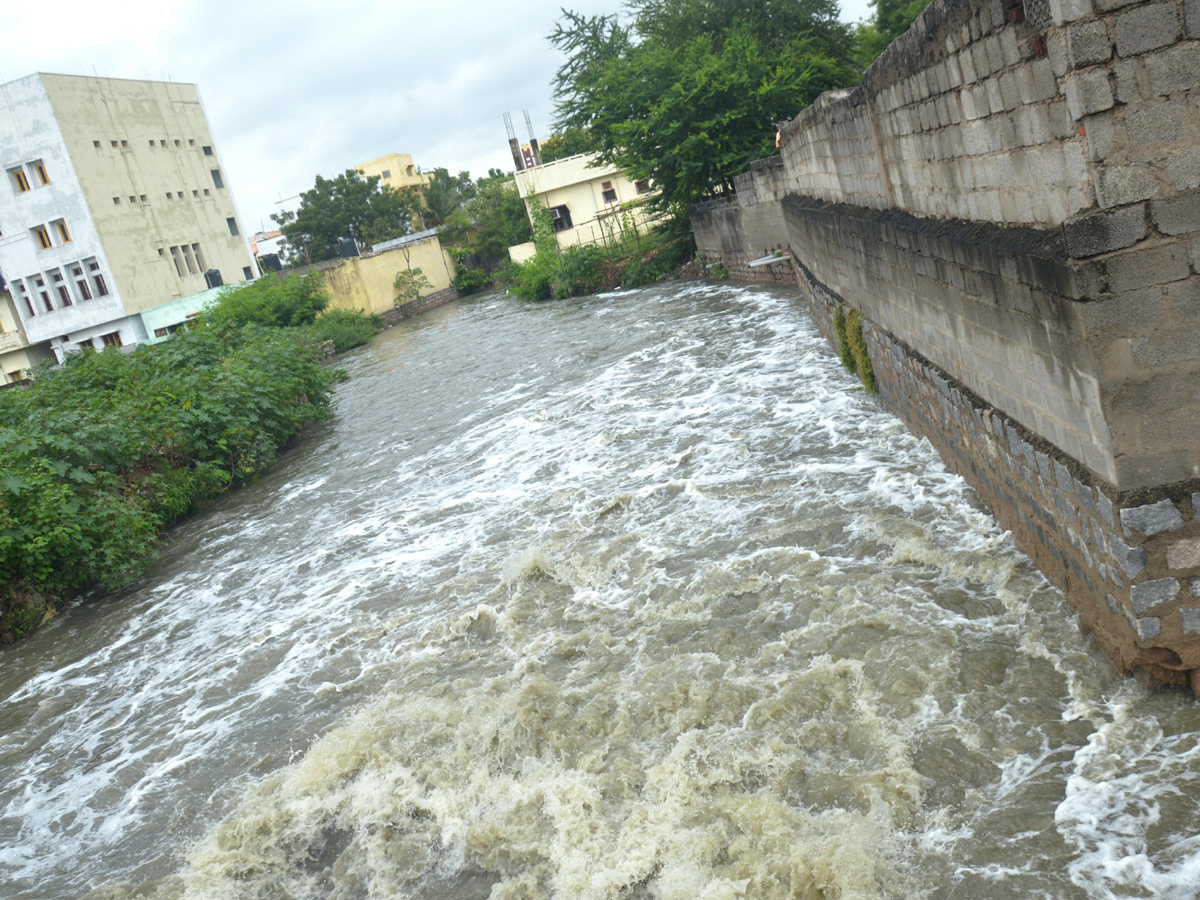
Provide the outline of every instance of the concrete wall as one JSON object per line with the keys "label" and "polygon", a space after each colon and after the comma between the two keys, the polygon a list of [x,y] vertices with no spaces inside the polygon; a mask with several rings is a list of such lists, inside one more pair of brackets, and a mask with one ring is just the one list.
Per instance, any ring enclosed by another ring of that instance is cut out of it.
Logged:
{"label": "concrete wall", "polygon": [[437,237],[433,236],[398,247],[347,259],[332,260],[289,271],[299,274],[315,271],[322,274],[334,307],[359,310],[374,314],[389,312],[396,307],[393,283],[397,273],[403,270],[420,268],[432,286],[422,293],[422,298],[449,289],[455,274],[455,265],[449,254],[443,250]]}
{"label": "concrete wall", "polygon": [[1039,0],[1022,5],[992,0],[934,0],[910,31],[886,50],[855,89],[828,94],[783,127],[780,161],[764,161],[738,180],[736,197],[695,207],[693,218],[699,251],[744,278],[787,278],[784,264],[751,269],[746,262],[783,247],[821,327],[831,336],[833,308],[842,303],[862,310],[882,400],[916,431],[929,437],[952,468],[966,476],[1043,571],[1060,584],[1118,667],[1160,683],[1186,683],[1200,691],[1200,303],[1200,9],[1195,0],[1133,4],[1116,0]]}
{"label": "concrete wall", "polygon": [[13,298],[7,291],[0,291],[0,383],[10,383],[21,380],[28,375],[29,370],[45,359],[53,356],[46,344],[30,344],[15,309]]}

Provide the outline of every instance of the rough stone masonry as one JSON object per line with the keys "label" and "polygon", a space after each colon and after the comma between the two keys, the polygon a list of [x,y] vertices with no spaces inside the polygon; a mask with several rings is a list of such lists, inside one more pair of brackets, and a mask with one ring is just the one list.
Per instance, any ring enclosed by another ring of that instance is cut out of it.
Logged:
{"label": "rough stone masonry", "polygon": [[[781,156],[758,163],[736,181],[736,199],[700,204],[691,211],[698,247],[708,261],[721,260],[734,277],[797,281],[827,338],[838,306],[859,309],[882,401],[968,479],[1025,552],[1064,592],[1115,666],[1149,684],[1200,685],[1200,0],[934,0],[912,27],[872,65],[857,88],[826,94],[782,128]],[[787,250],[781,262],[749,268],[748,261]]]}

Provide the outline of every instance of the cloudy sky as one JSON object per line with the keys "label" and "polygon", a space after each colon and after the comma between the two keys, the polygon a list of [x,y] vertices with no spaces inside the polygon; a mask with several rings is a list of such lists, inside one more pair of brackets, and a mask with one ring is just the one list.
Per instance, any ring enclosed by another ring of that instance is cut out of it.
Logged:
{"label": "cloudy sky", "polygon": [[[311,187],[315,173],[331,176],[358,163],[394,152],[411,153],[419,166],[485,174],[489,167],[512,169],[502,115],[509,111],[522,141],[528,140],[522,111],[528,109],[539,139],[550,134],[552,111],[550,80],[562,60],[545,40],[564,6],[588,14],[618,12],[621,0],[521,0],[505,3],[476,0],[394,0],[390,2],[238,2],[223,0],[124,0],[119,4],[60,0],[51,12],[40,4],[10,4],[5,13],[5,34],[40,37],[8,41],[0,58],[0,84],[38,71],[193,82],[199,85],[211,127],[242,216],[250,229],[268,226],[278,202]],[[867,16],[867,0],[842,0],[844,18],[851,21]]]}

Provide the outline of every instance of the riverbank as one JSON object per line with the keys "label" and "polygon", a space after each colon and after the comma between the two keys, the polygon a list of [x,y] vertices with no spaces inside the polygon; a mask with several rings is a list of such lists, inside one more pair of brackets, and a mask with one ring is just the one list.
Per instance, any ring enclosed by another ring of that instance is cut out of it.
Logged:
{"label": "riverbank", "polygon": [[61,604],[91,587],[118,588],[136,579],[157,555],[163,530],[191,514],[212,498],[258,477],[307,424],[327,418],[336,372],[323,367],[318,336],[298,329],[224,326],[184,330],[167,343],[140,347],[128,354],[115,349],[71,355],[62,367],[42,371],[32,384],[0,395],[0,567],[0,644],[20,640],[53,616]]}

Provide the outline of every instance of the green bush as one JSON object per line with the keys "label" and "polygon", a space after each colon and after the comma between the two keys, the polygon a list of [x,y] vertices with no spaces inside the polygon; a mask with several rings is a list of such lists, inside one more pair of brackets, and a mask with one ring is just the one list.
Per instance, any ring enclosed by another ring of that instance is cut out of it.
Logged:
{"label": "green bush", "polygon": [[558,270],[552,282],[552,293],[558,299],[595,293],[604,286],[603,277],[608,258],[606,251],[601,246],[573,246],[564,251],[559,258]]}
{"label": "green bush", "polygon": [[225,290],[204,309],[205,320],[214,325],[245,325],[252,324],[271,327],[294,327],[312,324],[320,313],[328,307],[330,301],[320,273],[311,273],[303,276],[291,275],[285,278],[276,273],[267,273],[258,279]]}
{"label": "green bush", "polygon": [[[46,594],[60,598],[94,584],[116,587],[140,575],[155,555],[159,532],[229,486],[255,478],[306,424],[327,417],[334,374],[320,366],[315,338],[299,329],[285,330],[225,324],[181,331],[170,341],[125,353],[114,349],[71,354],[61,368],[42,367],[32,385],[0,393],[0,577],[10,597]],[[25,624],[18,609],[13,628]]]}
{"label": "green bush", "polygon": [[846,307],[839,305],[834,314],[834,324],[838,353],[843,365],[848,371],[857,375],[868,393],[875,393],[877,388],[872,365],[863,333],[861,313],[852,307],[847,313]]}
{"label": "green bush", "polygon": [[479,268],[461,269],[452,282],[454,286],[462,296],[468,296],[480,291],[489,285],[490,279],[486,271]]}
{"label": "green bush", "polygon": [[383,320],[377,316],[369,315],[360,311],[335,308],[328,309],[320,315],[310,327],[311,333],[315,335],[320,342],[332,340],[338,353],[366,344],[380,331],[384,328]]}

